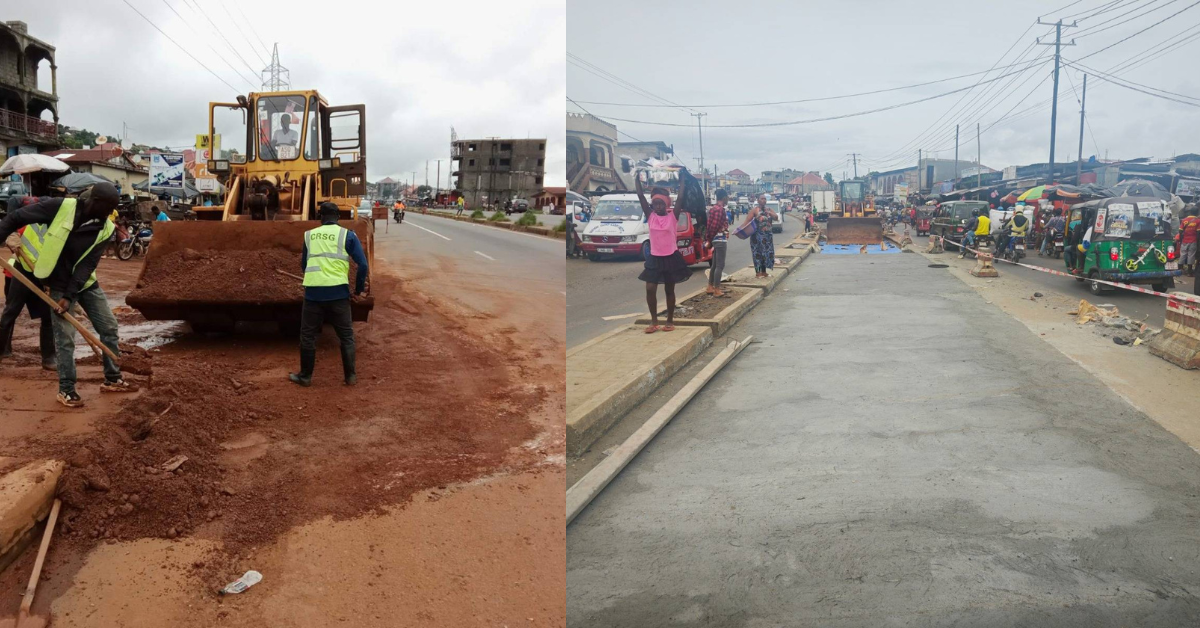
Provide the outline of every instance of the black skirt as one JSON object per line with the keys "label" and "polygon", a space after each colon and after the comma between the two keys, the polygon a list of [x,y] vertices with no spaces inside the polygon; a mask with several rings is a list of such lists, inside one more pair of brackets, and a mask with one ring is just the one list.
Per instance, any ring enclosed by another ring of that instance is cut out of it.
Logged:
{"label": "black skirt", "polygon": [[640,280],[653,284],[680,283],[688,280],[691,275],[691,271],[679,250],[668,256],[650,256],[646,258],[644,268],[639,276]]}

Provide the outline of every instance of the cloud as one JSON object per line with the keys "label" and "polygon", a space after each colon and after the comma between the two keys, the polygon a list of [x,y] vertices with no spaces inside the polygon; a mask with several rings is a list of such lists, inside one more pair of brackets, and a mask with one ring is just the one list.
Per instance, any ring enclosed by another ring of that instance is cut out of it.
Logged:
{"label": "cloud", "polygon": [[[1049,16],[1063,4],[1026,0],[998,3],[975,0],[925,0],[917,3],[882,0],[845,0],[837,2],[751,3],[736,8],[715,0],[640,2],[633,0],[567,0],[568,51],[619,78],[611,81],[569,62],[566,89],[573,100],[645,104],[657,102],[637,92],[641,89],[684,106],[810,99],[910,85],[979,71],[1045,55],[1048,60],[1053,50],[1033,41],[1054,29],[1033,23],[1075,13],[1080,28],[1064,30],[1064,40],[1079,33],[1078,46],[1062,48],[1064,58],[1078,59],[1133,34],[1180,8],[1173,7],[1137,20],[1112,19],[1118,12],[1092,15],[1104,3],[1088,0]],[[941,158],[954,159],[954,124],[960,124],[959,158],[976,159],[976,121],[984,128],[979,144],[983,164],[997,168],[1049,159],[1050,106],[1022,114],[1024,110],[1050,98],[1049,62],[1019,75],[918,104],[841,120],[764,128],[719,128],[715,125],[797,120],[843,115],[928,97],[970,86],[983,77],[976,76],[915,88],[842,99],[763,107],[705,108],[703,143],[705,164],[753,173],[786,167],[853,174],[855,154],[859,173],[916,165],[918,149]],[[1090,129],[1085,132],[1084,157],[1095,154],[1116,159],[1200,151],[1200,108],[1174,103],[1107,84],[1094,75],[1088,81],[1087,109]],[[582,104],[599,117],[682,124],[674,127],[615,121],[623,137],[667,141],[690,166],[701,153],[695,118],[678,108]],[[1185,64],[1200,51],[1198,39],[1128,73],[1125,78],[1200,98],[1200,79]],[[1074,161],[1078,151],[1080,71],[1064,67],[1060,79],[1055,161]],[[1199,7],[1082,62],[1103,71],[1187,29],[1200,17]],[[1014,115],[989,129],[990,124],[1012,108]]]}
{"label": "cloud", "polygon": [[[564,48],[565,17],[561,3],[545,0],[402,3],[343,0],[335,3],[298,0],[284,3],[240,2],[229,0],[128,0],[168,35],[162,35],[122,1],[65,0],[51,3],[25,3],[5,18],[27,21],[30,34],[55,46],[61,123],[118,137],[127,123],[131,141],[168,146],[190,146],[195,134],[207,132],[207,103],[258,90],[271,45],[278,41],[281,62],[289,71],[293,89],[317,89],[330,103],[367,105],[368,176],[372,181],[387,176],[424,180],[427,159],[431,184],[440,158],[443,183],[448,178],[451,126],[463,137],[547,138],[546,185],[565,185]],[[170,40],[175,41],[221,78],[216,78]],[[233,53],[215,30],[229,40],[242,58]]]}

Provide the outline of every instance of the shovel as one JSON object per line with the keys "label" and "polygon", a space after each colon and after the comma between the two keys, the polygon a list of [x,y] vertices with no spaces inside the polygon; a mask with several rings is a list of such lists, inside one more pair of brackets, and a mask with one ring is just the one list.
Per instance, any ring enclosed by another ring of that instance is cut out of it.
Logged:
{"label": "shovel", "polygon": [[57,314],[58,305],[53,299],[34,284],[21,272],[0,258],[0,267],[9,272],[13,278],[19,281],[51,307],[57,315],[61,316],[77,329],[88,343],[98,354],[102,353],[106,355],[115,363],[119,365],[121,359],[100,341],[96,336],[68,312]]}
{"label": "shovel", "polygon": [[31,616],[30,611],[34,596],[62,502],[56,498],[48,517],[40,546],[29,582],[16,619],[10,618],[0,619],[0,628],[44,628],[49,625],[49,617],[37,616]]}

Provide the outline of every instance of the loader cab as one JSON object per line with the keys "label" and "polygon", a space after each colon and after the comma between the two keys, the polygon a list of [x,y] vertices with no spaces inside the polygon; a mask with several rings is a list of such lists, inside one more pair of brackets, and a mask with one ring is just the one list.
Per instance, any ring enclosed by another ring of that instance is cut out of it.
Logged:
{"label": "loader cab", "polygon": [[331,106],[314,90],[256,93],[238,97],[236,103],[210,103],[207,172],[197,174],[197,178],[214,177],[227,189],[224,205],[205,212],[201,219],[222,220],[316,220],[316,208],[321,202],[332,201],[342,209],[343,218],[351,218],[366,192],[365,105]]}

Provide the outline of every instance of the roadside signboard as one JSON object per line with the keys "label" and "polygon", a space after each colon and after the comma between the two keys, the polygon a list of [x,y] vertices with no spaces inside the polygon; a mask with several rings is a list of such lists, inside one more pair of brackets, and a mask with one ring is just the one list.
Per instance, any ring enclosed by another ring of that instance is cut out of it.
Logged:
{"label": "roadside signboard", "polygon": [[167,153],[152,153],[149,175],[149,188],[170,189],[182,189],[184,172],[184,158],[183,154]]}
{"label": "roadside signboard", "polygon": [[219,189],[218,180],[214,177],[208,176],[194,178],[194,184],[197,191],[204,193],[216,193]]}
{"label": "roadside signboard", "polygon": [[1193,197],[1200,196],[1200,179],[1191,179],[1181,178],[1177,184],[1176,195]]}

